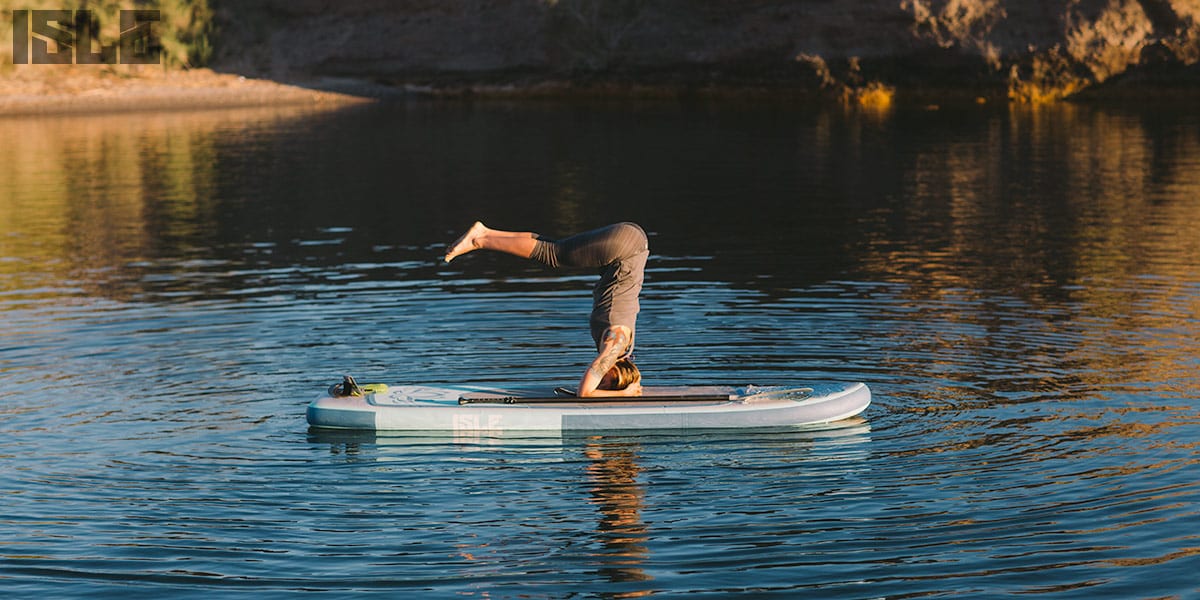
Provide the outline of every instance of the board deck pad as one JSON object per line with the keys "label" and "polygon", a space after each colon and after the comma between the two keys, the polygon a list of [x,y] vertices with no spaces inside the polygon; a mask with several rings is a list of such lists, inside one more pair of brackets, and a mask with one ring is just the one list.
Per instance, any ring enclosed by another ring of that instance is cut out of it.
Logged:
{"label": "board deck pad", "polygon": [[729,402],[737,397],[729,393],[706,392],[684,393],[674,391],[670,393],[645,393],[640,396],[591,397],[582,398],[572,395],[548,395],[544,394],[516,395],[497,393],[476,392],[463,394],[458,400],[459,404],[548,404],[552,403],[563,404],[593,404],[638,403],[687,402]]}

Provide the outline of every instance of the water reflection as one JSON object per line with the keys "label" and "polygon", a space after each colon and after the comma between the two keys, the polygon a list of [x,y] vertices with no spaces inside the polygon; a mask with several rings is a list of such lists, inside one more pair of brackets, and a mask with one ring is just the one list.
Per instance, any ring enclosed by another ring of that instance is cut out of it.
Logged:
{"label": "water reflection", "polygon": [[[1006,291],[1034,301],[1062,286],[1088,281],[1189,275],[1200,254],[1200,241],[1187,228],[1200,213],[1200,126],[1140,113],[1070,106],[992,114],[900,113],[883,120],[835,111],[796,112],[684,113],[646,109],[647,131],[610,129],[628,113],[565,107],[534,111],[499,105],[472,107],[350,108],[317,116],[308,108],[0,120],[0,222],[5,273],[32,272],[79,282],[94,294],[120,278],[110,271],[150,258],[217,260],[232,266],[297,257],[375,259],[379,248],[406,239],[399,252],[423,259],[468,212],[523,223],[549,233],[571,231],[615,212],[649,224],[658,256],[693,258],[658,279],[678,279],[694,264],[713,276],[768,293],[813,283],[845,271],[910,284],[922,297],[947,287]],[[426,170],[430,162],[475,165],[467,179]],[[511,153],[518,143],[522,156],[503,166],[477,152]],[[798,238],[803,244],[789,255],[766,250]],[[457,138],[454,146],[431,140],[448,126]],[[755,156],[727,156],[726,148],[741,148]],[[530,130],[535,118],[548,125]],[[564,137],[580,139],[564,148]]]}
{"label": "water reflection", "polygon": [[[537,596],[538,584],[561,586],[578,578],[596,595],[609,598],[640,597],[678,588],[679,581],[660,581],[657,576],[677,577],[686,572],[714,572],[729,580],[726,588],[744,587],[750,574],[795,563],[806,545],[848,508],[853,498],[867,498],[879,491],[870,483],[871,434],[867,420],[857,417],[832,426],[724,432],[581,433],[560,436],[520,434],[462,439],[447,433],[378,434],[310,429],[308,440],[329,453],[316,461],[337,466],[336,484],[358,497],[379,493],[387,499],[402,488],[404,496],[396,508],[426,507],[418,518],[410,517],[396,534],[412,538],[414,528],[427,537],[450,527],[439,519],[450,519],[463,526],[451,529],[456,556],[495,577],[506,562],[523,575],[542,573],[539,566],[553,563],[552,574],[533,575],[524,592]],[[768,520],[743,531],[729,525],[748,517]],[[703,551],[697,556],[678,552],[679,543],[698,545]],[[783,504],[770,500],[782,494],[789,498]],[[454,580],[460,575],[448,570],[442,576]]]}
{"label": "water reflection", "polygon": [[225,163],[299,122],[317,120],[321,111],[311,107],[281,107],[239,110],[21,118],[0,118],[0,176],[0,293],[27,299],[48,298],[65,293],[126,298],[139,273],[129,265],[162,256],[170,256],[182,274],[205,266],[223,237],[218,230],[226,197],[218,191],[230,174]]}
{"label": "water reflection", "polygon": [[1036,302],[1064,287],[1098,280],[1121,283],[1146,275],[1170,277],[1189,276],[1200,257],[1200,241],[1183,231],[1200,213],[1200,127],[1156,120],[1146,114],[1114,112],[1066,106],[1051,109],[1023,110],[972,128],[960,136],[924,141],[919,134],[900,172],[903,204],[882,211],[873,246],[883,251],[869,255],[870,274],[911,284],[926,297],[935,287],[1007,292]]}
{"label": "water reflection", "polygon": [[1200,126],[1146,113],[1064,106],[1047,109],[1019,109],[984,124],[969,122],[960,136],[920,131],[910,125],[896,128],[913,134],[912,152],[899,158],[899,201],[872,214],[867,252],[860,255],[862,279],[896,284],[885,291],[896,295],[895,320],[887,332],[899,350],[888,364],[929,380],[949,380],[926,398],[921,407],[943,402],[959,408],[970,402],[997,403],[1092,397],[1101,390],[1128,389],[1161,384],[1182,388],[1195,379],[1185,355],[1200,350],[1193,340],[1200,339],[1200,238],[1186,232],[1200,216]]}
{"label": "water reflection", "polygon": [[[602,565],[599,574],[614,584],[649,581],[653,579],[641,566],[647,560],[649,552],[646,546],[649,535],[642,518],[645,501],[645,485],[637,480],[642,470],[638,463],[639,444],[632,442],[610,441],[598,436],[584,445],[583,453],[590,462],[586,470],[593,485],[589,490],[591,500],[601,514],[596,533],[597,542],[602,551],[598,560]],[[653,593],[652,588],[634,591],[613,592],[605,597],[620,598],[644,597]]]}

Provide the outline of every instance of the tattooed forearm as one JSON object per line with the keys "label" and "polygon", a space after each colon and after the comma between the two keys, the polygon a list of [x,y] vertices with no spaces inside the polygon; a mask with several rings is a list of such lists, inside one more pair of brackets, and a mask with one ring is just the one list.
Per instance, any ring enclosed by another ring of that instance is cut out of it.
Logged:
{"label": "tattooed forearm", "polygon": [[629,338],[625,332],[619,329],[611,329],[606,332],[602,341],[602,347],[600,353],[589,368],[589,372],[598,377],[603,377],[616,363],[621,357],[628,344]]}
{"label": "tattooed forearm", "polygon": [[619,349],[605,349],[594,361],[591,368],[592,372],[598,376],[602,376],[612,369],[620,357],[620,353]]}

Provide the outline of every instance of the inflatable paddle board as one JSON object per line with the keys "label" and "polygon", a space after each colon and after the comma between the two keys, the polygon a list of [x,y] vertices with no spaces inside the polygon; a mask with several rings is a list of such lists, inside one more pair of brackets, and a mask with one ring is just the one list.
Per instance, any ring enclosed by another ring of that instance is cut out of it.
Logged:
{"label": "inflatable paddle board", "polygon": [[746,386],[645,386],[641,397],[617,398],[576,398],[565,389],[546,386],[497,387],[479,386],[435,386],[368,384],[360,386],[349,377],[307,405],[307,421],[313,427],[351,430],[485,432],[500,434],[512,431],[543,431],[755,428],[821,424],[845,419],[861,413],[870,404],[871,392],[864,383],[814,383],[802,388]]}

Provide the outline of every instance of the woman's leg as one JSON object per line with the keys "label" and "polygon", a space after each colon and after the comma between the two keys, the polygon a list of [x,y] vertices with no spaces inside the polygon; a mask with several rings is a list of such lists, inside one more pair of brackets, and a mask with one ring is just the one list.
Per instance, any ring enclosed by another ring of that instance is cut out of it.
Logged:
{"label": "woman's leg", "polygon": [[537,241],[536,234],[529,232],[513,232],[491,229],[477,220],[469,230],[447,249],[444,259],[447,263],[461,255],[479,249],[484,249],[498,251],[528,259],[532,254]]}

